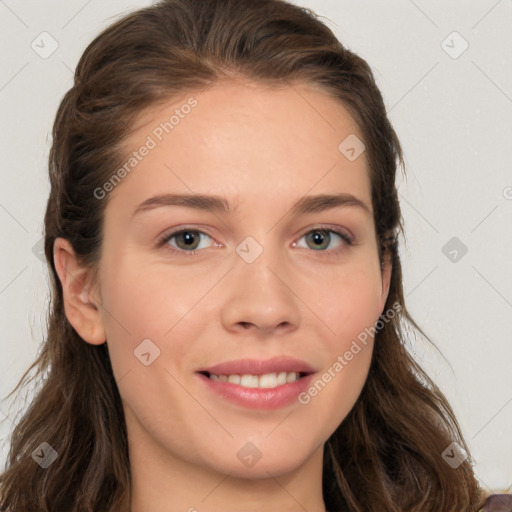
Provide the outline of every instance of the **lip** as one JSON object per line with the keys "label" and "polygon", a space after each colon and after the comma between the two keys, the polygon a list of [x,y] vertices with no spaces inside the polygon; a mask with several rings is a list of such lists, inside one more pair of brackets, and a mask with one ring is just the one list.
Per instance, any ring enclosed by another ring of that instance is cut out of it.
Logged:
{"label": "lip", "polygon": [[281,356],[265,360],[249,359],[242,359],[223,362],[207,368],[202,368],[197,372],[207,372],[211,374],[222,375],[231,375],[235,374],[242,375],[246,374],[255,375],[261,375],[269,373],[289,372],[304,373],[310,374],[316,371],[313,367],[304,361],[286,356]]}
{"label": "lip", "polygon": [[298,395],[306,390],[311,384],[314,374],[312,373],[303,377],[296,381],[280,385],[274,388],[250,388],[227,382],[217,381],[211,380],[208,376],[198,372],[197,375],[208,391],[219,397],[236,405],[249,409],[270,410],[282,408],[294,402],[298,402]]}
{"label": "lip", "polygon": [[[269,410],[284,407],[298,400],[298,395],[309,387],[316,369],[304,361],[291,357],[281,356],[265,360],[249,359],[242,359],[223,362],[207,368],[200,369],[196,373],[206,387],[208,391],[223,399],[242,407],[252,409]],[[217,381],[211,380],[207,374],[226,375],[242,375],[247,374],[261,376],[265,373],[295,372],[302,375],[299,380],[287,383],[271,388],[251,388],[228,382]]]}

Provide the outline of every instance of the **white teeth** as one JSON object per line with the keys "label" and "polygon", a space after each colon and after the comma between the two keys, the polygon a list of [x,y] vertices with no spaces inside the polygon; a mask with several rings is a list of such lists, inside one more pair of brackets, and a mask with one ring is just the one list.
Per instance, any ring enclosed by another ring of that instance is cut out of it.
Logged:
{"label": "white teeth", "polygon": [[258,387],[259,381],[258,376],[254,375],[242,375],[240,379],[240,385],[245,387],[254,388]]}
{"label": "white teeth", "polygon": [[259,377],[259,387],[262,388],[273,388],[277,386],[277,375],[275,374],[266,374]]}
{"label": "white teeth", "polygon": [[296,372],[282,372],[278,373],[272,373],[260,375],[261,376],[248,374],[240,375],[235,374],[231,375],[220,375],[210,374],[209,376],[211,380],[231,383],[250,388],[274,388],[278,386],[298,380],[300,378],[300,374]]}
{"label": "white teeth", "polygon": [[286,377],[287,379],[287,373],[285,372],[280,372],[277,376],[277,385],[282,385],[286,383],[287,382]]}
{"label": "white teeth", "polygon": [[296,380],[298,380],[299,376],[300,375],[294,372],[291,372],[287,374],[286,378],[287,382],[292,382]]}

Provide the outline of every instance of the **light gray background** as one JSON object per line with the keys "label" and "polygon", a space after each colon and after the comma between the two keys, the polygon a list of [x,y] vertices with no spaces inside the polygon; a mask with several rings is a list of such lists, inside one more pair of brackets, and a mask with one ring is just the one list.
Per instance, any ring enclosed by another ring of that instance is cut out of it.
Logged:
{"label": "light gray background", "polygon": [[[416,321],[434,341],[447,361],[421,339],[411,341],[411,348],[452,403],[477,463],[477,473],[483,485],[495,490],[508,488],[512,482],[512,337],[510,327],[512,307],[512,0],[456,1],[396,0],[392,1],[296,0],[297,4],[308,7],[324,17],[343,43],[367,60],[373,68],[406,155],[407,181],[400,181],[400,193],[408,244],[402,248],[406,302]],[[0,275],[0,349],[1,399],[10,391],[37,352],[46,320],[47,282],[45,267],[32,251],[42,236],[42,223],[48,191],[47,164],[51,125],[60,100],[72,83],[72,72],[82,52],[95,35],[123,12],[152,3],[144,0],[70,0],[64,1],[0,0],[1,60],[0,72],[1,152],[0,224],[2,240]],[[0,462],[3,466],[7,451],[7,436],[16,417],[5,401],[0,403]],[[30,47],[45,30],[59,43],[56,51],[45,60]],[[467,254],[448,252],[454,248],[442,249],[453,236],[467,247]],[[460,56],[465,40],[470,47]]]}

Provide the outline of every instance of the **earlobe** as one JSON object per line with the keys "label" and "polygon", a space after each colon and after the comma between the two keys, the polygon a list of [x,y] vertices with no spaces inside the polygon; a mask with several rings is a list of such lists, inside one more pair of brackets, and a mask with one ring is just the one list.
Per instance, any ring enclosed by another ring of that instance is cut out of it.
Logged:
{"label": "earlobe", "polygon": [[105,342],[106,336],[100,311],[99,299],[95,297],[91,276],[92,270],[81,266],[78,261],[71,245],[67,239],[57,238],[54,243],[53,254],[55,267],[62,287],[64,308],[67,319],[82,339],[90,344],[99,345]]}

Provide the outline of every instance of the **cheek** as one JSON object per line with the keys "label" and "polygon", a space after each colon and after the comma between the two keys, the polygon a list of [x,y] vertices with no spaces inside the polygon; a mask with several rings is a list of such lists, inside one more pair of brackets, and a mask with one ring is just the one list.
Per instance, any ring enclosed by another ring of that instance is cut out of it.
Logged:
{"label": "cheek", "polygon": [[194,341],[200,338],[201,330],[205,321],[211,321],[211,314],[218,314],[218,310],[210,311],[210,318],[205,318],[203,308],[208,302],[208,292],[219,279],[218,272],[193,272],[192,266],[180,272],[172,271],[161,263],[148,264],[133,261],[119,254],[115,261],[105,262],[102,283],[103,320],[106,331],[109,352],[115,377],[121,379],[129,372],[133,374],[145,369],[138,356],[149,351],[151,360],[156,362],[147,368],[164,365],[170,370],[183,361]]}
{"label": "cheek", "polygon": [[[305,302],[327,328],[330,334],[328,336],[331,345],[337,345],[340,350],[361,332],[374,325],[381,313],[381,293],[382,289],[380,272],[372,262],[366,265],[362,257],[356,264],[332,270],[314,280],[310,278],[302,282],[301,295],[308,298]],[[311,286],[313,281],[316,286]]]}
{"label": "cheek", "polygon": [[[365,344],[352,345],[347,351],[337,353],[335,359],[326,367],[324,372],[316,377],[306,391],[299,396],[299,401],[304,408],[306,416],[319,427],[321,437],[325,440],[337,429],[351,411],[360,395],[367,378],[372,354],[372,342]],[[347,354],[351,354],[349,359]]]}
{"label": "cheek", "polygon": [[371,279],[366,278],[364,273],[333,284],[339,284],[339,290],[325,296],[322,320],[329,328],[330,334],[321,337],[320,349],[325,355],[322,369],[302,396],[299,396],[299,401],[307,412],[306,416],[317,425],[322,425],[321,430],[325,438],[332,434],[349,413],[356,402],[366,381],[372,357],[375,325],[380,316],[378,294],[376,293],[379,289]]}
{"label": "cheek", "polygon": [[366,380],[372,357],[373,347],[374,327],[380,315],[380,295],[381,291],[380,274],[375,272],[373,266],[354,266],[349,269],[344,270],[330,276],[329,285],[325,286],[322,293],[317,289],[314,295],[310,294],[310,300],[315,300],[318,316],[329,331],[327,335],[320,337],[321,349],[326,355],[321,373],[316,377],[301,403],[315,410],[315,414],[331,429],[335,429],[348,413],[357,399]]}
{"label": "cheek", "polygon": [[102,290],[102,298],[106,313],[105,321],[112,331],[119,331],[120,326],[130,332],[130,336],[142,336],[147,337],[151,334],[157,337],[162,337],[192,309],[194,305],[211,287],[212,275],[198,272],[193,273],[186,269],[173,269],[160,261],[147,261],[128,255],[118,254],[103,263]]}

